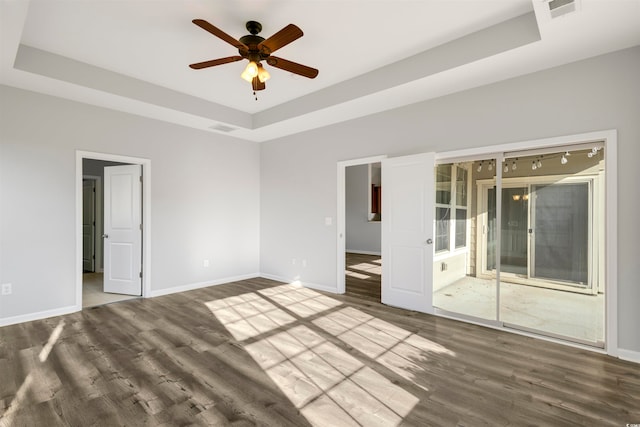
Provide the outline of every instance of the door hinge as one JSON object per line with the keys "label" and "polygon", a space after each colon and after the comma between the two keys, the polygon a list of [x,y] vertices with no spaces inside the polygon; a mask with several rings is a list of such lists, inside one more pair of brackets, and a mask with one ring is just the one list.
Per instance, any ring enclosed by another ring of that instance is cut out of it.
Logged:
{"label": "door hinge", "polygon": [[143,228],[143,224],[140,224],[140,229],[142,232]]}
{"label": "door hinge", "polygon": [[140,272],[139,275],[140,278],[142,278],[142,272]]}

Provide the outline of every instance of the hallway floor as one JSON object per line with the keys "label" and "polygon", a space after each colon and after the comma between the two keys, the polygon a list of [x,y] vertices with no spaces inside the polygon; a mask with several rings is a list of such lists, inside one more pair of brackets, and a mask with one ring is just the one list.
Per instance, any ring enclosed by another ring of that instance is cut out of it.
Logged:
{"label": "hallway floor", "polygon": [[97,306],[136,298],[140,298],[136,296],[108,293],[103,292],[103,273],[83,273],[83,308]]}

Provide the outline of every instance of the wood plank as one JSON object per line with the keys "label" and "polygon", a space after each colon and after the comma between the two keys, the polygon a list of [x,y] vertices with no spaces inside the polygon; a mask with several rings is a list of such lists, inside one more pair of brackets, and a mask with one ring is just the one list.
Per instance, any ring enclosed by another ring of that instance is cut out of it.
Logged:
{"label": "wood plank", "polygon": [[[58,426],[62,425],[282,425],[389,424],[442,426],[459,425],[591,425],[614,426],[640,421],[640,366],[601,354],[447,319],[384,306],[372,286],[377,269],[369,256],[354,257],[354,270],[370,276],[367,282],[341,296],[306,290],[259,278],[149,299],[139,299],[103,306],[60,317],[0,328],[0,425]],[[234,336],[230,318],[216,314],[220,307],[230,307],[247,328],[243,336]],[[40,352],[62,319],[65,325],[46,360],[39,361]],[[306,312],[286,301],[306,302]],[[326,305],[313,298],[323,295]],[[292,320],[275,323],[270,318]]]}

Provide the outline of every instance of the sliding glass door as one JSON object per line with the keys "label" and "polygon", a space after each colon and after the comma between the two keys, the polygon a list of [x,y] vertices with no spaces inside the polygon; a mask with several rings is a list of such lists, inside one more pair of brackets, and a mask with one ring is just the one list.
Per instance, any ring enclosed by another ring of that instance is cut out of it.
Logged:
{"label": "sliding glass door", "polygon": [[[498,156],[494,159],[440,165],[441,187],[456,192],[455,177],[459,166],[465,169],[469,186],[466,216],[458,217],[455,204],[436,200],[436,230],[447,231],[449,237],[439,244],[434,259],[434,306],[443,311],[515,328],[596,346],[602,346],[604,341],[604,284],[601,279],[604,266],[604,251],[601,243],[604,235],[604,151],[602,145],[575,147],[571,150],[546,150],[535,153],[524,152]],[[465,248],[456,245],[453,233],[462,228],[469,235]]]}

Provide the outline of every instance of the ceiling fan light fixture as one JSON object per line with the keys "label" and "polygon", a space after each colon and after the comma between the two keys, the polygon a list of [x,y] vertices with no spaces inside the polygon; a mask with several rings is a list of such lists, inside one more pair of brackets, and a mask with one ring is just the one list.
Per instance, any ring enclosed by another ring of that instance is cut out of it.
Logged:
{"label": "ceiling fan light fixture", "polygon": [[250,61],[241,75],[242,78],[248,82],[251,83],[254,77],[258,76],[258,65],[255,61]]}
{"label": "ceiling fan light fixture", "polygon": [[270,73],[262,67],[261,61],[265,61],[271,66],[302,76],[312,79],[318,75],[318,70],[286,59],[271,56],[272,53],[303,36],[302,30],[294,24],[290,24],[266,39],[258,35],[262,28],[261,24],[255,21],[247,22],[246,27],[250,34],[237,39],[231,36],[203,19],[193,19],[193,23],[214,36],[231,45],[238,50],[238,55],[226,57],[190,64],[190,68],[197,70],[247,59],[249,62],[241,74],[241,78],[251,84],[255,92],[266,89],[265,82],[270,79]]}
{"label": "ceiling fan light fixture", "polygon": [[270,79],[270,73],[265,69],[264,68],[261,63],[258,63],[258,72],[257,76],[260,82],[263,83]]}

